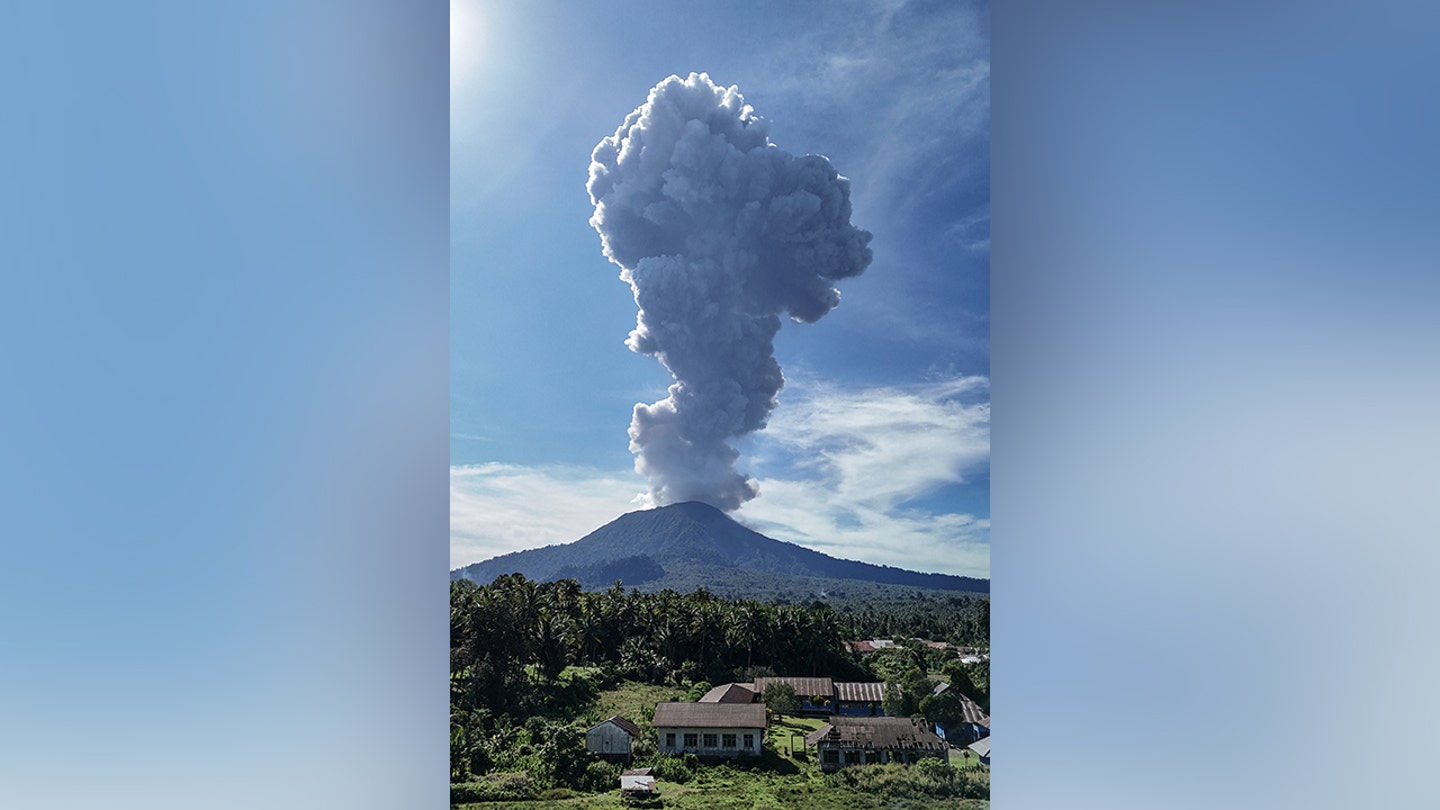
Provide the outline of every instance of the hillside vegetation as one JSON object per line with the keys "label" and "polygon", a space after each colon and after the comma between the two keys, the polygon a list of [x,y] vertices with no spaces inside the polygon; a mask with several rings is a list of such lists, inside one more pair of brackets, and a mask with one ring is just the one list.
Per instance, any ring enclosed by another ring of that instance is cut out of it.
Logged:
{"label": "hillside vegetation", "polygon": [[[638,762],[656,767],[665,807],[973,807],[973,800],[988,797],[988,773],[969,773],[938,763],[906,769],[864,768],[823,776],[794,737],[818,725],[813,720],[787,718],[767,732],[763,756],[740,764],[700,765],[692,757],[658,756],[651,721],[656,701],[696,700],[713,684],[778,674],[828,676],[837,680],[880,681],[901,685],[904,697],[886,710],[910,714],[935,683],[929,673],[943,673],[956,687],[988,706],[988,665],[965,666],[950,652],[912,641],[862,659],[847,653],[843,642],[861,628],[910,627],[950,616],[949,637],[961,644],[983,646],[988,636],[988,599],[957,599],[940,612],[923,610],[912,600],[871,604],[856,602],[838,611],[822,601],[796,605],[719,598],[707,591],[646,593],[617,587],[586,593],[575,580],[545,583],[510,574],[482,587],[464,579],[451,582],[451,778],[454,803],[561,802],[578,807],[618,807],[618,766],[594,760],[584,749],[585,728],[616,713],[639,725],[644,732],[635,749]],[[884,805],[873,803],[880,790],[888,797]]]}

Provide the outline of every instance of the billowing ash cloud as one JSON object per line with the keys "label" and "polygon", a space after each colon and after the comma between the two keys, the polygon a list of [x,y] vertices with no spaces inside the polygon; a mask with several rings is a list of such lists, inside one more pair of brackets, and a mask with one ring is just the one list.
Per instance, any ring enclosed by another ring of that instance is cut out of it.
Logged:
{"label": "billowing ash cloud", "polygon": [[630,283],[640,312],[627,344],[634,352],[657,357],[675,378],[668,397],[652,405],[636,404],[629,433],[638,471],[650,479],[653,506],[696,499],[730,511],[758,494],[754,483],[734,469],[738,454],[729,441],[764,427],[784,381],[772,351],[782,312],[801,322],[814,322],[840,303],[834,280],[858,275],[871,263],[870,234],[850,224],[849,184],[823,156],[793,156],[770,143],[768,121],[755,115],[735,87],[719,88],[705,74],[692,74],[685,80],[673,75],[652,88],[647,101],[594,149],[587,188],[596,211],[590,221],[600,234],[605,255],[622,268],[620,278]]}

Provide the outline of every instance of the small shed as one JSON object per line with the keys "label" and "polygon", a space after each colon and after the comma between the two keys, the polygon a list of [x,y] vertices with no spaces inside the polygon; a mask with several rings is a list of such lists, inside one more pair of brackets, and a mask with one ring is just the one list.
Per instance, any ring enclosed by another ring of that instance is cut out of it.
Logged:
{"label": "small shed", "polygon": [[631,754],[633,742],[642,732],[636,725],[620,716],[616,715],[588,729],[586,733],[586,750],[606,758],[621,759],[628,759]]}
{"label": "small shed", "polygon": [[656,780],[651,774],[651,768],[627,769],[620,775],[620,787],[622,795],[633,797],[647,797],[656,794]]}

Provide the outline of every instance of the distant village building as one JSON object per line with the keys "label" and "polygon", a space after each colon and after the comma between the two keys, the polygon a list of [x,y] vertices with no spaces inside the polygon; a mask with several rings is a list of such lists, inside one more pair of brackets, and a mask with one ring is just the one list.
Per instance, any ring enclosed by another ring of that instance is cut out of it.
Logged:
{"label": "distant village building", "polygon": [[753,684],[733,683],[729,683],[715,686],[698,700],[702,703],[752,703],[756,701],[758,696]]}
{"label": "distant village building", "polygon": [[885,684],[880,682],[836,682],[834,686],[836,695],[835,714],[846,716],[884,716],[883,707]]}
{"label": "distant village building", "polygon": [[662,702],[657,705],[652,723],[658,734],[658,750],[662,753],[691,753],[704,757],[737,757],[741,755],[760,755],[766,721],[766,710],[764,704]]}
{"label": "distant village building", "polygon": [[773,683],[785,683],[790,685],[801,702],[801,714],[831,714],[834,710],[835,691],[833,681],[827,677],[771,677],[769,678],[756,678],[754,682],[755,690],[762,700],[766,687]]}
{"label": "distant village building", "polygon": [[975,702],[946,683],[941,683],[936,686],[932,694],[937,695],[948,693],[954,695],[961,705],[962,719],[956,722],[945,724],[937,724],[937,733],[949,742],[956,745],[965,745],[988,736],[990,732],[990,717]]}
{"label": "distant village building", "polygon": [[640,728],[626,719],[616,715],[588,729],[586,733],[586,750],[606,758],[619,759],[628,759],[632,751],[633,740],[643,734]]}
{"label": "distant village building", "polygon": [[912,764],[925,757],[936,757],[948,763],[949,745],[932,731],[928,723],[920,718],[877,717],[867,718],[837,716],[806,737],[806,743],[816,747],[822,771],[830,772],[849,766],[895,763]]}

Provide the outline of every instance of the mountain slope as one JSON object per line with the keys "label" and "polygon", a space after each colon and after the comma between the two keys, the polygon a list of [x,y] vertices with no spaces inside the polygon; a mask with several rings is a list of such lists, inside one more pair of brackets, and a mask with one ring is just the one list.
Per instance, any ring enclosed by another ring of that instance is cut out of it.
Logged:
{"label": "mountain slope", "polygon": [[617,580],[649,591],[669,587],[684,591],[702,585],[724,595],[748,595],[760,585],[766,591],[799,589],[805,592],[823,592],[861,583],[939,590],[989,593],[989,580],[919,572],[840,559],[765,536],[739,524],[715,508],[702,503],[690,502],[626,514],[572,543],[511,553],[455,570],[451,576],[486,583],[503,574],[520,573],[539,582],[574,577],[586,588],[606,587]]}

